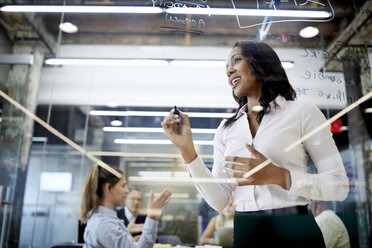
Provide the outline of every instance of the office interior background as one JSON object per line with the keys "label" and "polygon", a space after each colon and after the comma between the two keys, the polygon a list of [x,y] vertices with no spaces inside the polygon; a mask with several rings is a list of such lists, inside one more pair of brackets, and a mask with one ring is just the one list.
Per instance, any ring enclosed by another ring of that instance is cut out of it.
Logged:
{"label": "office interior background", "polygon": [[191,181],[178,151],[165,137],[160,124],[165,115],[176,105],[183,111],[189,114],[196,148],[210,169],[213,163],[212,135],[222,119],[231,116],[237,108],[226,75],[226,58],[237,40],[263,41],[273,47],[279,56],[299,99],[315,103],[332,123],[333,136],[342,157],[350,182],[350,191],[346,201],[329,203],[330,208],[343,220],[350,237],[351,247],[370,247],[372,215],[372,157],[371,146],[372,118],[371,81],[372,47],[372,1],[354,0],[281,1],[247,0],[171,0],[167,1],[155,0],[2,0],[0,8],[0,218],[1,247],[45,247],[60,243],[76,243],[81,188],[90,166],[99,160],[122,169],[131,187],[139,188],[144,194],[145,206],[151,189],[158,193],[165,187],[172,187],[175,195],[163,212],[160,224],[160,233],[178,236],[183,243],[197,244],[202,231],[211,217],[217,214],[202,198]]}

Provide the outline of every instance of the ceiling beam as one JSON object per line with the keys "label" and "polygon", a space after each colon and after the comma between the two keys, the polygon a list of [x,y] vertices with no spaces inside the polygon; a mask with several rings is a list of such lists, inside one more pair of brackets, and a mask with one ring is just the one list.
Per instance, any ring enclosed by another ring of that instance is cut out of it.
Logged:
{"label": "ceiling beam", "polygon": [[[336,56],[344,56],[346,52],[345,53],[345,48],[350,44],[357,45],[364,45],[357,37],[369,35],[371,27],[370,22],[371,24],[372,12],[372,1],[366,1],[364,5],[360,8],[365,11],[360,11],[353,20],[347,27],[330,45],[327,49],[327,51],[330,56],[325,61],[325,66],[327,70],[340,70],[341,64],[336,59],[335,61]],[[356,44],[352,41],[357,41]],[[363,39],[364,41],[369,39]]]}

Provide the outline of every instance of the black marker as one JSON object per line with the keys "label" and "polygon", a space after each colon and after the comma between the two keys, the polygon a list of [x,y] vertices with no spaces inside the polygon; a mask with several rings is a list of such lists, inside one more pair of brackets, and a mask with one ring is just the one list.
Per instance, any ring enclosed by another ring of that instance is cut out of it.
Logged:
{"label": "black marker", "polygon": [[180,115],[179,115],[179,111],[177,107],[178,106],[174,106],[174,114],[179,116],[180,119],[180,123],[179,121],[178,125],[182,125],[182,119]]}

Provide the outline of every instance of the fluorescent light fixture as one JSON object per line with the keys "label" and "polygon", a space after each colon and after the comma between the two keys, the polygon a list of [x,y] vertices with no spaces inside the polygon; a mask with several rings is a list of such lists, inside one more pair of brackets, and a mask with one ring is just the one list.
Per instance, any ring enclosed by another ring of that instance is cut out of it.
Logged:
{"label": "fluorescent light fixture", "polygon": [[348,126],[341,126],[341,131],[347,131],[348,130]]}
{"label": "fluorescent light fixture", "polygon": [[[143,144],[152,145],[165,145],[174,144],[169,140],[164,140],[146,139],[114,139],[114,143],[117,144],[138,144],[145,145]],[[195,140],[194,143],[196,145],[213,145],[213,141],[199,140]]]}
{"label": "fluorescent light fixture", "polygon": [[119,105],[115,102],[110,102],[106,104],[108,105],[107,106],[111,108],[117,108]]}
{"label": "fluorescent light fixture", "polygon": [[[6,12],[32,12],[55,13],[130,13],[159,14],[163,12],[163,9],[159,7],[145,6],[103,6],[69,5],[4,5],[0,10]],[[261,9],[245,9],[223,8],[169,8],[164,11],[170,14],[188,14],[211,15],[230,15],[253,16],[291,17],[320,18],[328,18],[332,15],[327,11],[307,10],[283,10]]]}
{"label": "fluorescent light fixture", "polygon": [[136,13],[157,14],[164,12],[160,7],[144,6],[89,6],[83,5],[85,6],[79,5],[6,5],[2,7],[1,6],[0,10],[6,12],[32,12],[55,13],[106,13]]}
{"label": "fluorescent light fixture", "polygon": [[78,30],[77,26],[69,22],[64,22],[59,25],[59,29],[64,32],[69,33],[76,33]]}
{"label": "fluorescent light fixture", "polygon": [[41,173],[40,184],[40,189],[41,191],[60,192],[67,192],[71,190],[72,184],[72,173],[70,172],[43,172]]}
{"label": "fluorescent light fixture", "polygon": [[170,62],[170,65],[175,66],[196,66],[213,67],[225,67],[226,65],[226,61],[224,60],[174,60]]}
{"label": "fluorescent light fixture", "polygon": [[[1,11],[10,12],[33,12],[56,13],[133,13],[137,13],[158,14],[163,12],[162,8],[149,6],[90,6],[68,5],[6,5],[0,8]],[[222,8],[170,8],[165,11],[170,14],[188,14],[211,15],[231,15],[254,16],[292,17],[324,18],[328,18],[332,15],[326,11],[300,10],[283,10],[261,9],[244,9]]]}
{"label": "fluorescent light fixture", "polygon": [[32,137],[32,142],[47,142],[48,138],[46,137]]}
{"label": "fluorescent light fixture", "polygon": [[124,123],[122,121],[118,120],[113,120],[113,122],[112,120],[110,124],[113,126],[117,127],[122,125]]}
{"label": "fluorescent light fixture", "polygon": [[[85,65],[118,66],[165,66],[172,65],[170,66],[189,67],[193,66],[198,67],[218,67],[225,68],[226,64],[226,60],[176,60],[154,59],[103,59],[81,58],[53,58],[45,60],[45,64],[52,65]],[[283,61],[281,65],[285,68],[293,68],[294,64],[293,62]]]}
{"label": "fluorescent light fixture", "polygon": [[307,27],[302,29],[299,33],[301,37],[306,38],[310,38],[314,37],[319,34],[319,29],[315,27],[309,26]]}
{"label": "fluorescent light fixture", "polygon": [[[100,116],[164,116],[168,116],[170,112],[150,111],[116,111],[96,110],[91,110],[89,115]],[[210,118],[227,118],[231,117],[234,113],[211,113],[205,112],[207,113],[201,112],[185,112],[189,117]]]}
{"label": "fluorescent light fixture", "polygon": [[139,171],[138,174],[139,176],[144,177],[148,177],[152,176],[159,177],[172,177],[172,171]]}
{"label": "fluorescent light fixture", "polygon": [[366,113],[372,113],[372,108],[367,108],[363,111]]}
{"label": "fluorescent light fixture", "polygon": [[[190,198],[190,194],[188,193],[173,193],[172,196],[172,198],[181,198],[186,199]],[[156,197],[160,196],[161,193],[154,193],[154,197]],[[148,192],[143,195],[146,197],[150,197],[150,192],[149,194]]]}
{"label": "fluorescent light fixture", "polygon": [[223,8],[168,8],[165,13],[174,14],[184,14],[207,15],[219,15],[254,16],[260,16],[264,17],[268,16],[275,17],[292,17],[315,18],[327,18],[331,17],[331,13],[325,11],[303,10],[284,10],[262,9],[245,9]]}
{"label": "fluorescent light fixture", "polygon": [[191,178],[189,177],[185,178],[165,177],[142,177],[130,176],[127,181],[134,182],[150,183],[151,184],[155,182],[160,183],[170,183],[175,184],[192,183],[192,184],[197,182],[200,183],[228,183],[237,184],[237,179],[235,178],[204,178],[206,177],[200,178]]}
{"label": "fluorescent light fixture", "polygon": [[160,60],[150,59],[89,59],[61,58],[54,58],[52,59],[47,59],[46,58],[45,63],[49,65],[90,65],[113,66],[165,66],[169,65],[168,61],[159,59]]}
{"label": "fluorescent light fixture", "polygon": [[173,171],[174,178],[175,177],[189,178],[190,175],[188,171]]}
{"label": "fluorescent light fixture", "polygon": [[254,112],[259,112],[265,109],[260,105],[255,105],[254,107],[253,105],[251,111]]}
{"label": "fluorescent light fixture", "polygon": [[[162,133],[165,131],[161,128],[157,128],[137,127],[103,127],[103,131],[108,132],[132,132],[151,133]],[[208,134],[206,133],[214,134],[216,130],[217,129],[207,129],[197,128],[193,128],[191,129],[192,133],[203,133]]]}
{"label": "fluorescent light fixture", "polygon": [[139,176],[146,177],[152,177],[156,176],[161,177],[176,177],[189,178],[189,173],[186,171],[139,171],[138,174]]}
{"label": "fluorescent light fixture", "polygon": [[284,61],[282,63],[281,61],[283,68],[288,69],[295,67],[294,66],[294,62]]}

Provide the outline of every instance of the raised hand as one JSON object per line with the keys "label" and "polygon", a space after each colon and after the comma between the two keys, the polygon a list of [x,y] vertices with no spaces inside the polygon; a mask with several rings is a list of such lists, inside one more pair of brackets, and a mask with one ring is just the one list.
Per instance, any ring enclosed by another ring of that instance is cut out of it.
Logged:
{"label": "raised hand", "polygon": [[150,198],[148,203],[147,212],[148,217],[152,219],[156,219],[157,217],[161,215],[161,209],[166,205],[167,205],[170,200],[173,193],[172,190],[168,189],[164,189],[162,193],[155,199],[154,198],[154,194],[155,193],[151,192]]}
{"label": "raised hand", "polygon": [[[195,150],[192,138],[191,128],[189,119],[187,115],[179,111],[179,115],[174,115],[174,109],[172,109],[169,115],[165,117],[161,124],[163,128],[165,134],[168,138],[180,151],[187,164],[196,158],[197,154]],[[182,125],[177,125],[180,121],[179,117],[182,118]]]}
{"label": "raised hand", "polygon": [[128,225],[127,227],[128,231],[130,234],[134,234],[142,232],[142,230],[144,226],[144,224],[135,224],[135,217]]}
{"label": "raised hand", "polygon": [[[225,157],[225,169],[226,173],[233,177],[238,178],[238,186],[249,185],[260,185],[275,184],[280,186],[286,189],[290,189],[290,173],[287,169],[279,167],[275,165],[270,161],[262,154],[249,144],[246,144],[247,149],[253,154],[254,158],[249,158],[233,156]],[[244,178],[244,174],[258,166],[262,165],[266,165],[264,167],[248,177],[249,178]]]}

